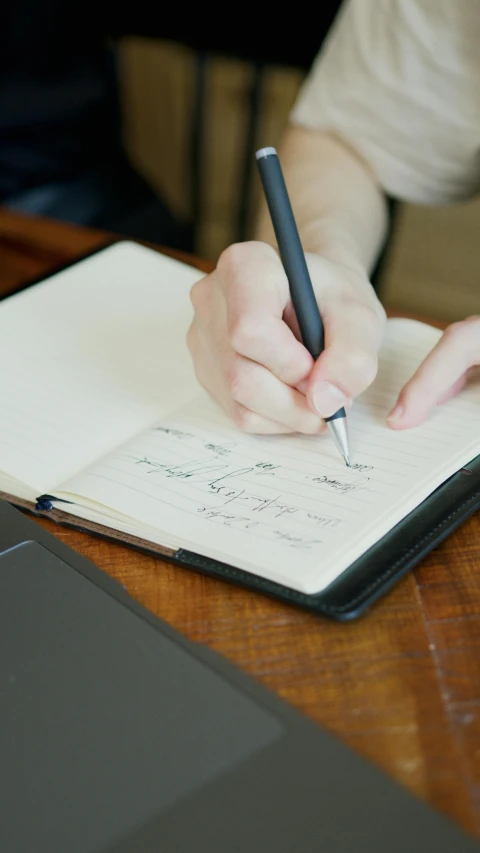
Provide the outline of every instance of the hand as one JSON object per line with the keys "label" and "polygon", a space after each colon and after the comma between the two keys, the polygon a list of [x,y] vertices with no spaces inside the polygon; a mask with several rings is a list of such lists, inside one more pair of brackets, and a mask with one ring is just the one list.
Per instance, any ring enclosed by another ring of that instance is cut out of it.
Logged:
{"label": "hand", "polygon": [[458,393],[465,384],[473,369],[480,364],[480,316],[475,316],[449,326],[437,344],[420,366],[412,378],[403,388],[396,404],[388,418],[388,425],[395,429],[401,429],[415,426],[423,422],[435,405],[445,402]]}
{"label": "hand", "polygon": [[223,253],[214,272],[194,285],[191,296],[196,315],[188,334],[188,343],[199,381],[241,428],[253,433],[282,433],[296,431],[313,434],[322,431],[324,424],[323,419],[349,403],[374,380],[377,370],[377,355],[382,333],[384,313],[365,275],[360,269],[339,265],[317,255],[306,255],[325,327],[326,348],[316,363],[302,344],[290,299],[287,279],[277,253],[267,244],[252,242],[232,246]]}

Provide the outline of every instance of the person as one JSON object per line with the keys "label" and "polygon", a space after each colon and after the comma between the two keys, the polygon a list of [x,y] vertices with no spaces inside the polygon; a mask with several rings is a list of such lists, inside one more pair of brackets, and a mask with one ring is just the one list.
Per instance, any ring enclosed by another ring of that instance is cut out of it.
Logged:
{"label": "person", "polygon": [[[325,327],[326,347],[316,364],[299,341],[286,281],[266,212],[261,213],[257,241],[230,246],[221,256],[214,272],[193,286],[194,319],[187,339],[199,380],[241,428],[257,433],[320,432],[325,418],[347,405],[374,380],[385,314],[368,280],[387,230],[386,196],[421,204],[445,204],[474,195],[480,186],[480,0],[348,0],[344,5],[300,93],[279,153]],[[413,427],[426,419],[433,407],[457,393],[480,360],[480,320],[477,315],[451,325],[402,391],[387,421],[395,429]]]}

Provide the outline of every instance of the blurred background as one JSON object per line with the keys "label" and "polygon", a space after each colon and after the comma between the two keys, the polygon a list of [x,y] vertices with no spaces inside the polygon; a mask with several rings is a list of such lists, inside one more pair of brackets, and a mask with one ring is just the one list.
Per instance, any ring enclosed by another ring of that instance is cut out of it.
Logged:
{"label": "blurred background", "polygon": [[[278,144],[297,93],[341,5],[341,0],[321,0],[311,26],[306,28],[304,17],[285,7],[274,20],[258,14],[257,5],[243,1],[240,15],[206,6],[154,8],[145,0],[135,0],[135,4],[112,4],[111,0],[85,0],[72,30],[69,8],[59,0],[18,0],[2,9],[0,32],[0,200],[10,208],[103,228],[130,236],[187,249],[214,260],[229,243],[252,238],[259,195],[254,153],[258,147]],[[397,204],[384,263],[375,279],[382,301],[394,308],[452,321],[478,311],[478,235],[480,228],[480,201],[435,210]]]}
{"label": "blurred background", "polygon": [[[130,37],[121,40],[119,50],[119,70],[126,147],[135,166],[164,197],[179,215],[196,221],[194,240],[195,252],[213,259],[233,240],[251,237],[258,189],[255,172],[248,168],[248,148],[277,144],[306,71],[302,68],[270,63],[259,70],[255,62],[195,51],[186,46],[154,39]],[[480,200],[476,201],[438,209],[403,206],[399,208],[381,279],[381,299],[391,307],[452,321],[479,311],[478,248],[480,229]],[[191,179],[196,170],[198,181]]]}

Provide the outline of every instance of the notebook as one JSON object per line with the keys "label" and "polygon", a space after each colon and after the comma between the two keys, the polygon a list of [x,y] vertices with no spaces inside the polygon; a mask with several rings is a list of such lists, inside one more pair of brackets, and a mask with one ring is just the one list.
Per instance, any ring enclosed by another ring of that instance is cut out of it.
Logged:
{"label": "notebook", "polygon": [[183,565],[247,585],[343,620],[359,614],[454,526],[480,505],[480,382],[471,382],[455,400],[437,408],[427,423],[412,430],[394,432],[384,422],[399,390],[440,336],[439,330],[409,319],[388,320],[376,380],[348,413],[352,467],[347,469],[328,435],[255,436],[241,432],[198,385],[184,339],[193,314],[188,294],[200,271],[139,245],[121,241],[4,300],[0,305],[0,348],[1,356],[0,491],[12,502],[56,519],[145,549]]}

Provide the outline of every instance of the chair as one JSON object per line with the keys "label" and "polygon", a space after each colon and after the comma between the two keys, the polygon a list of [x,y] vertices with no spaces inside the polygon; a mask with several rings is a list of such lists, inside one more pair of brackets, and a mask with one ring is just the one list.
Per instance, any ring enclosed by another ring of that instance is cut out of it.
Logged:
{"label": "chair", "polygon": [[[206,22],[204,11],[188,11],[183,22],[179,23],[174,15],[164,22],[164,38],[187,46],[195,51],[195,86],[191,141],[191,193],[193,223],[200,222],[202,210],[202,185],[201,176],[205,141],[204,124],[208,101],[207,72],[209,60],[214,56],[229,57],[250,62],[253,67],[253,77],[249,95],[249,114],[244,137],[241,189],[237,209],[235,240],[245,240],[248,234],[249,198],[254,172],[254,155],[257,145],[259,111],[263,84],[266,70],[273,65],[299,69],[307,73],[341,5],[341,0],[324,0],[315,11],[312,20],[306,22],[301,12],[293,14],[271,13],[255,5],[242,4],[240,14],[225,26],[224,21]],[[378,292],[381,275],[384,269],[389,243],[387,238],[372,276],[372,283]],[[396,203],[389,199],[390,224],[396,215]]]}
{"label": "chair", "polygon": [[260,104],[265,71],[274,65],[298,69],[306,73],[311,66],[341,4],[341,0],[331,0],[322,3],[315,17],[315,27],[306,26],[303,15],[258,13],[258,6],[242,4],[240,15],[226,27],[209,27],[205,33],[205,18],[189,14],[181,28],[171,19],[166,28],[165,38],[182,43],[195,51],[195,87],[192,123],[191,166],[192,182],[192,207],[194,222],[199,220],[202,208],[201,177],[201,167],[205,142],[204,119],[207,113],[208,93],[206,78],[209,60],[216,56],[238,59],[250,62],[253,69],[252,82],[249,93],[249,114],[243,142],[243,157],[241,189],[237,212],[236,241],[246,239],[248,229],[249,195],[254,169],[254,154],[256,147]]}

